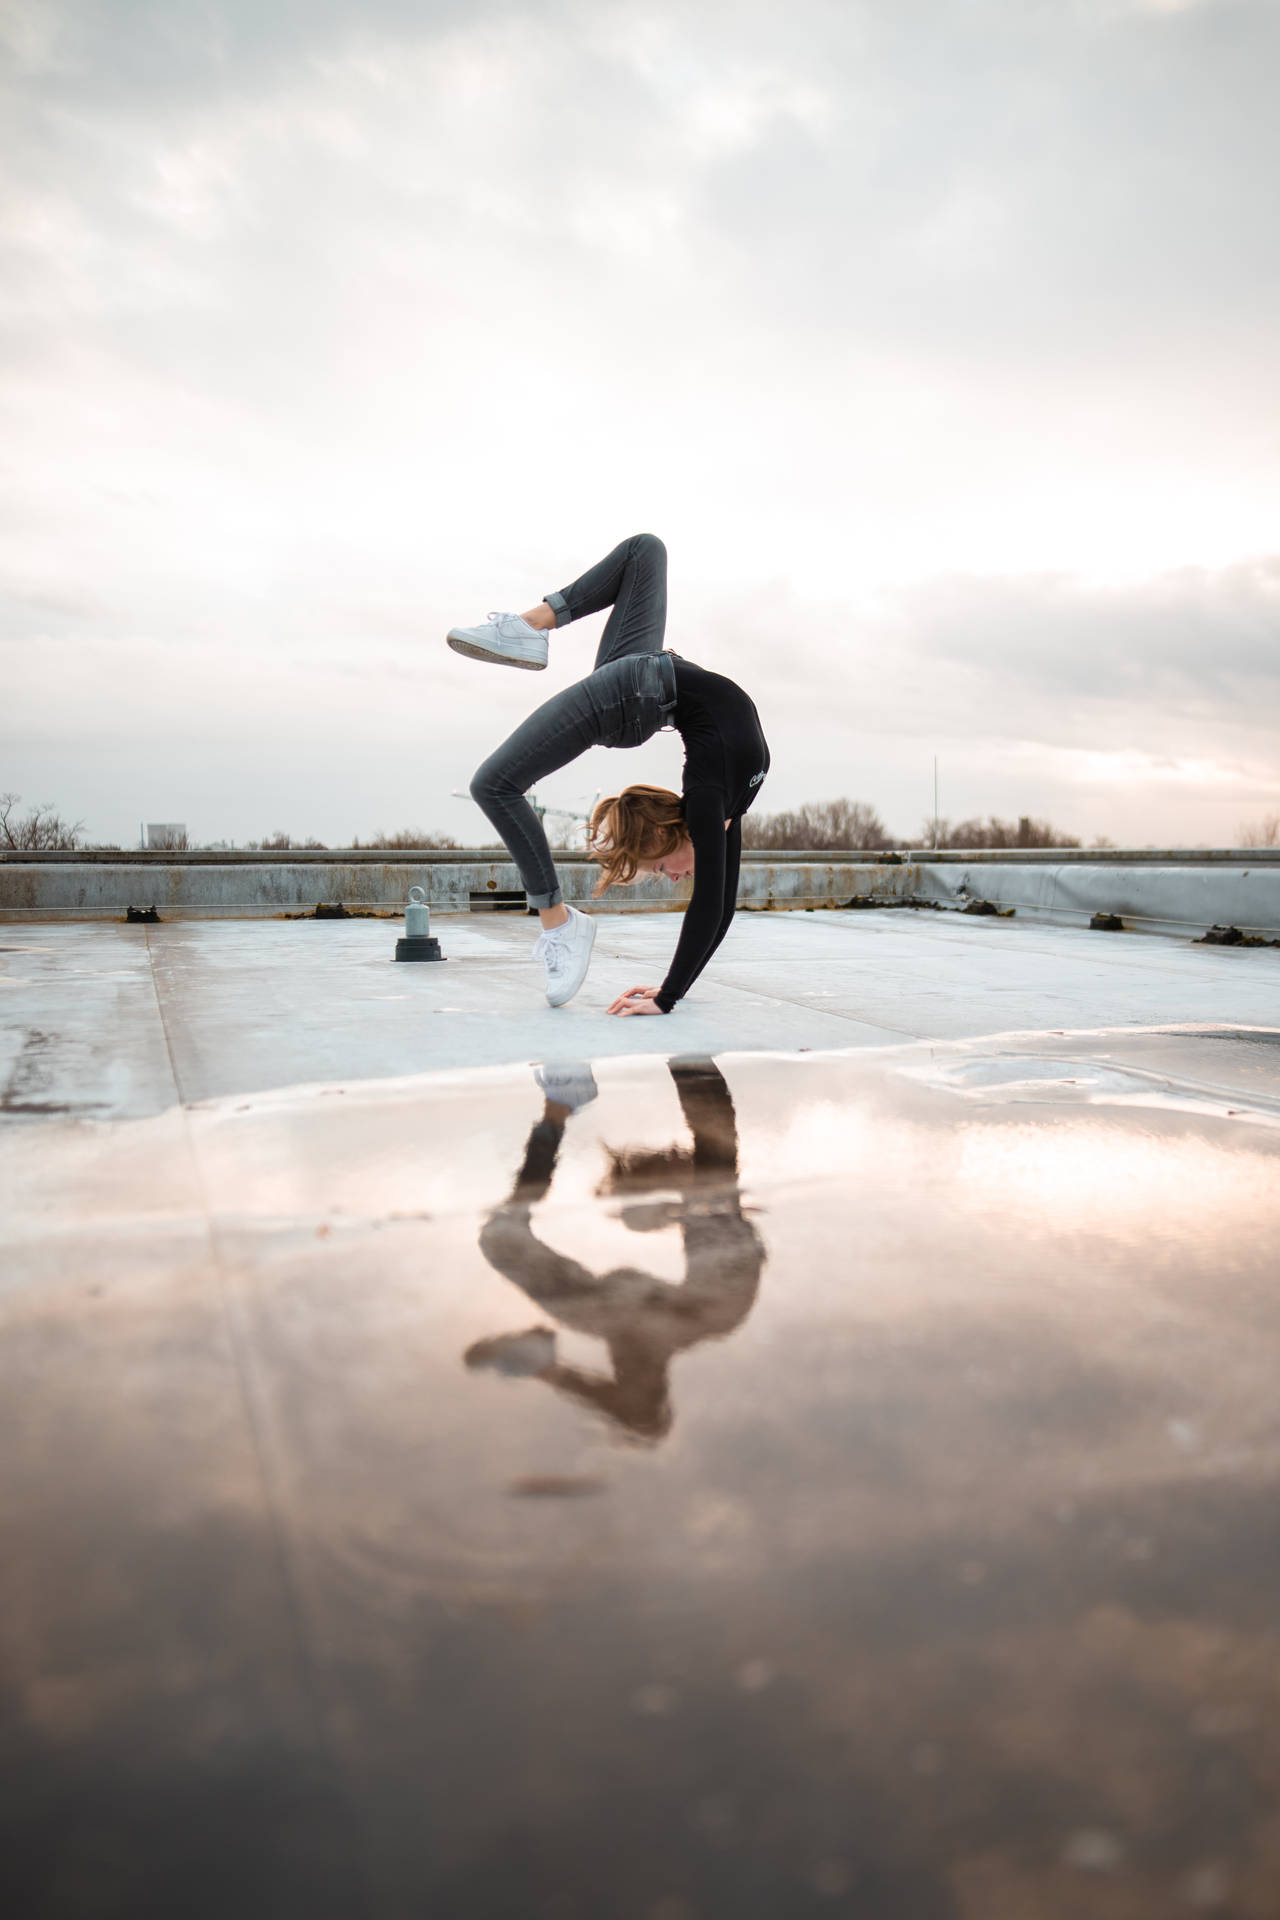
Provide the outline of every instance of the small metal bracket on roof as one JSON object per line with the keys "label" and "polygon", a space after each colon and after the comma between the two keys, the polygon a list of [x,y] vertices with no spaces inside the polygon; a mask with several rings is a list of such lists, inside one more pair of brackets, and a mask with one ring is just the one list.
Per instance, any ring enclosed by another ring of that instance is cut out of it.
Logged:
{"label": "small metal bracket on roof", "polygon": [[131,905],[127,909],[125,918],[127,923],[134,924],[160,924],[160,917],[154,905],[143,908]]}
{"label": "small metal bracket on roof", "polygon": [[410,888],[405,917],[405,936],[397,940],[395,955],[396,961],[441,961],[445,958],[440,949],[438,940],[429,934],[429,912],[423,887],[416,885]]}

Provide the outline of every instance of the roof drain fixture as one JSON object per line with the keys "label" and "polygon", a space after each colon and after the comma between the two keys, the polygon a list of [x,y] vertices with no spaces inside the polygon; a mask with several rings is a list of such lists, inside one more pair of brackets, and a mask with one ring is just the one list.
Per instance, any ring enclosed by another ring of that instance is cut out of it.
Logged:
{"label": "roof drain fixture", "polygon": [[429,934],[429,912],[423,887],[416,885],[410,888],[405,916],[405,935],[396,942],[395,961],[442,961],[445,957],[441,952],[438,940]]}

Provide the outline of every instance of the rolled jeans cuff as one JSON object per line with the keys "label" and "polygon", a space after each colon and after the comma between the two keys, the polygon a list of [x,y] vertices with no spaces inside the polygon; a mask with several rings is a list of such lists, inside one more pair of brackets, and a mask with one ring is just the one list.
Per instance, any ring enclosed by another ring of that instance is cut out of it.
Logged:
{"label": "rolled jeans cuff", "polygon": [[563,594],[556,591],[544,595],[544,600],[552,609],[555,615],[555,625],[559,627],[569,623],[573,617]]}
{"label": "rolled jeans cuff", "polygon": [[550,892],[545,894],[532,893],[526,890],[526,898],[528,906],[532,909],[543,910],[553,908],[563,902],[563,893],[561,887],[557,886]]}

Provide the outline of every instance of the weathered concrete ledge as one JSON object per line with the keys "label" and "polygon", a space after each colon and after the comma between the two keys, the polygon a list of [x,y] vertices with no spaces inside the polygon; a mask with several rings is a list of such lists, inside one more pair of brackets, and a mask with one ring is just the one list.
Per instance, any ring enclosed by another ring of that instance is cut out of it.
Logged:
{"label": "weathered concrete ledge", "polygon": [[[789,865],[853,861],[861,865],[897,866],[905,863],[935,865],[1075,865],[1280,866],[1280,846],[1265,848],[1104,848],[909,849],[884,851],[852,850],[745,850],[743,864]],[[109,865],[153,869],[163,867],[314,865],[448,866],[491,863],[501,856],[496,845],[467,848],[380,849],[376,848],[196,849],[179,851],[103,848],[30,852],[0,848],[0,868],[6,865]],[[590,864],[590,857],[581,850],[555,849],[556,865]]]}
{"label": "weathered concrete ledge", "polygon": [[[1280,850],[1019,850],[886,854],[756,853],[745,860],[739,901],[744,909],[777,910],[866,906],[972,908],[978,901],[1014,910],[1020,918],[1065,925],[1085,925],[1096,913],[1115,915],[1134,931],[1193,936],[1218,923],[1270,938],[1280,937]],[[520,895],[516,868],[485,849],[382,851],[363,849],[338,851],[54,854],[0,854],[0,921],[121,918],[129,906],[155,907],[164,918],[267,917],[310,912],[319,904],[390,915],[403,912],[410,885],[421,884],[436,913],[468,912],[496,904],[503,893]],[[648,880],[607,895],[609,912],[679,910],[688,891]],[[581,853],[556,853],[566,898],[589,907],[598,869]]]}
{"label": "weathered concrete ledge", "polygon": [[921,895],[941,905],[965,910],[979,900],[1015,912],[1018,917],[1059,925],[1086,925],[1097,914],[1117,916],[1128,930],[1196,938],[1211,926],[1233,926],[1246,933],[1275,939],[1280,933],[1280,864],[1273,859],[1258,863],[1248,855],[1236,865],[1227,860],[1197,861],[1171,853],[1163,863],[1063,862],[1003,862],[976,855],[965,861],[932,862],[919,868]]}

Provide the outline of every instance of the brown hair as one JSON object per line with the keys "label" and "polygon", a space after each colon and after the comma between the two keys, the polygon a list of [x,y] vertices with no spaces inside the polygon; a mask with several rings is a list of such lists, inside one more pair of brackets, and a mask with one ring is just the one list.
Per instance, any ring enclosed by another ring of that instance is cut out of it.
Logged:
{"label": "brown hair", "polygon": [[613,884],[626,884],[636,877],[641,862],[657,861],[671,855],[689,838],[680,795],[656,786],[637,784],[623,789],[621,793],[601,800],[593,810],[588,831],[587,848],[603,869],[594,893],[597,897]]}

